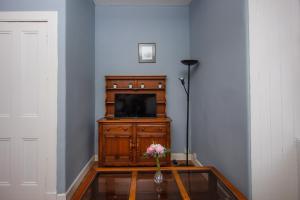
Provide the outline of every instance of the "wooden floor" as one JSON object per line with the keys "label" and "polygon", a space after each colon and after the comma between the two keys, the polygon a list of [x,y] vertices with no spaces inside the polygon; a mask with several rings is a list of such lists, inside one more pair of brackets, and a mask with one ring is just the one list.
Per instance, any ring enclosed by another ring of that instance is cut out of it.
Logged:
{"label": "wooden floor", "polygon": [[[127,196],[125,195],[121,198],[116,199],[131,199],[129,200],[142,199],[144,200],[153,198],[150,191],[151,187],[149,183],[153,183],[153,174],[148,173],[157,169],[154,167],[132,167],[128,168],[124,167],[116,168],[98,168],[96,164],[90,170],[70,200],[110,199],[114,199],[117,197],[111,198],[100,197],[87,198],[86,193],[93,187],[98,190],[106,188],[104,184],[100,187],[98,184],[101,183],[100,179],[107,184],[107,182],[113,178],[120,180],[123,178],[122,186],[119,184],[114,190],[121,190],[117,194],[127,191]],[[186,200],[192,199],[196,199],[191,190],[191,188],[187,188],[186,183],[187,177],[181,172],[186,171],[199,172],[197,180],[197,190],[201,190],[201,181],[206,182],[208,181],[200,177],[201,173],[213,174],[215,178],[214,180],[218,180],[227,188],[234,197],[234,199],[243,200],[247,198],[219,172],[213,167],[198,167],[172,166],[170,167],[162,167],[161,170],[163,171],[165,179],[169,182],[164,190],[170,190],[168,193],[168,198],[160,198],[163,199],[178,199],[178,198]],[[189,176],[188,175],[189,181],[193,181],[191,177],[195,180],[197,173],[195,175]],[[215,199],[210,196],[206,197],[204,195],[202,199]],[[109,188],[113,188],[114,180],[109,184]],[[144,185],[139,187],[141,191],[137,191],[137,184]],[[116,173],[119,173],[118,177],[116,178]],[[215,181],[215,187],[217,187],[217,182]],[[199,192],[195,195],[199,196]],[[147,186],[147,180],[149,181]],[[92,186],[96,183],[96,186]]]}

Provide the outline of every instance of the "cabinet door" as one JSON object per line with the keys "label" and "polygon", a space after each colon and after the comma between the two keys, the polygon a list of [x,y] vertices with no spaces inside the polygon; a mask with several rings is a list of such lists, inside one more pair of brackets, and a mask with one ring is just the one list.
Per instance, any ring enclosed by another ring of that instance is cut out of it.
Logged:
{"label": "cabinet door", "polygon": [[102,160],[104,163],[104,165],[111,166],[119,166],[130,165],[133,159],[133,154],[132,150],[133,142],[132,125],[104,125],[103,128],[103,153]]}
{"label": "cabinet door", "polygon": [[[138,125],[137,128],[137,159],[136,157],[137,164],[142,165],[154,165],[156,164],[153,158],[146,158],[145,159],[144,154],[149,146],[154,143],[163,145],[164,147],[169,148],[169,138],[167,133],[168,127],[164,124],[157,124],[151,125],[147,124],[149,125]],[[166,158],[162,158],[161,160],[161,164],[168,164],[166,163],[169,158],[169,156]]]}

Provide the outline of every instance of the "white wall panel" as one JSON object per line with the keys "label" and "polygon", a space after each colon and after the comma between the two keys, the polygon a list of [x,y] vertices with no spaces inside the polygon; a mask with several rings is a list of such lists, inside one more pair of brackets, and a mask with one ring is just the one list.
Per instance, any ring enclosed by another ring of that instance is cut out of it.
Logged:
{"label": "white wall panel", "polygon": [[294,200],[298,199],[297,159],[295,138],[297,134],[297,127],[299,123],[299,100],[299,71],[300,63],[299,4],[299,0],[251,0],[249,3],[249,21],[250,69],[251,129],[251,153],[252,187],[252,199],[256,200],[281,200],[283,199]]}

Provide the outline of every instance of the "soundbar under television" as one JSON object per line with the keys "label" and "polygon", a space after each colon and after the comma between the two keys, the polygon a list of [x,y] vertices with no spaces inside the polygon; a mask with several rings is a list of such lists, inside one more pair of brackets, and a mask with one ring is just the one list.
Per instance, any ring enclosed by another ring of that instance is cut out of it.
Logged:
{"label": "soundbar under television", "polygon": [[142,117],[156,117],[156,94],[115,94],[115,117],[118,118],[123,118]]}

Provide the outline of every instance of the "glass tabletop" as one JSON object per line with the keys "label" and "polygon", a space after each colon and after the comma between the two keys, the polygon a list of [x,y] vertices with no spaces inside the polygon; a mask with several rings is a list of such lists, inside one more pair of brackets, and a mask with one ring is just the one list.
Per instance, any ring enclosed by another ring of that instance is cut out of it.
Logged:
{"label": "glass tabletop", "polygon": [[127,200],[129,199],[130,189],[131,177],[131,173],[129,172],[122,173],[102,172],[103,173],[98,173],[91,185],[89,187],[82,199],[83,200],[110,200],[114,199]]}
{"label": "glass tabletop", "polygon": [[179,174],[183,184],[191,200],[197,200],[236,200],[235,196],[230,192],[214,174],[210,172],[185,171],[178,171]]}
{"label": "glass tabletop", "polygon": [[155,172],[154,170],[141,170],[117,172],[99,171],[94,177],[94,178],[85,190],[83,197],[79,200],[110,200],[119,199],[123,200],[127,199],[134,200],[153,200],[157,199],[162,200],[178,200],[183,199],[190,200],[245,200],[246,198],[223,176],[216,170],[181,170],[177,169],[165,170],[162,171],[163,177],[163,182],[157,185],[153,180]]}

